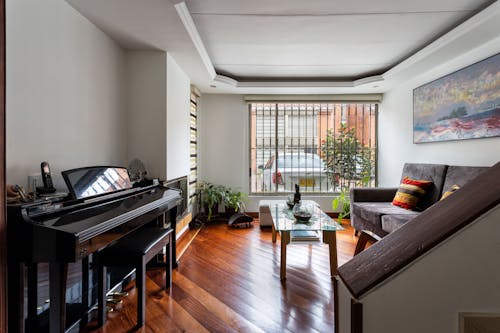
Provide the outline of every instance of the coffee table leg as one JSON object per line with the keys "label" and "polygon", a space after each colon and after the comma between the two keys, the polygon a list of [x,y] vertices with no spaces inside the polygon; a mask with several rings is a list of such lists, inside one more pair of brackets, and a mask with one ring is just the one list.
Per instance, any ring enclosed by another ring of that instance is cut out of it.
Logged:
{"label": "coffee table leg", "polygon": [[281,231],[281,251],[280,272],[280,279],[282,280],[286,279],[286,248],[290,241],[290,231]]}
{"label": "coffee table leg", "polygon": [[272,228],[272,242],[275,243],[276,243],[277,233],[276,229],[275,228],[274,223],[273,221]]}
{"label": "coffee table leg", "polygon": [[337,259],[336,235],[336,231],[328,231],[324,230],[323,233],[323,242],[329,245],[330,268],[331,272],[331,276],[333,277],[338,274],[337,273],[338,266]]}

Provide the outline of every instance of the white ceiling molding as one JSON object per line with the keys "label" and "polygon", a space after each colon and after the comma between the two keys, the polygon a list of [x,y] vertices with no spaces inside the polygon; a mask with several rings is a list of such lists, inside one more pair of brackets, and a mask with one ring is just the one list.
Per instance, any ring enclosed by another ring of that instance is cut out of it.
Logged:
{"label": "white ceiling molding", "polygon": [[246,87],[244,88],[256,87],[260,88],[265,87],[279,88],[281,87],[285,88],[296,87],[321,87],[344,88],[351,88],[361,86],[366,84],[381,83],[385,80],[382,76],[371,76],[364,78],[360,79],[351,81],[309,81],[305,80],[283,81],[238,81],[237,87]]}
{"label": "white ceiling molding", "polygon": [[179,16],[191,39],[200,57],[212,80],[217,76],[217,74],[203,42],[195,25],[191,15],[184,1],[178,3],[174,6]]}
{"label": "white ceiling molding", "polygon": [[496,18],[494,17],[500,14],[500,3],[496,1],[485,9],[470,18],[443,36],[409,57],[397,65],[385,72],[382,76],[387,79],[401,72],[434,54],[440,49],[444,47],[467,34],[488,21]]}
{"label": "white ceiling molding", "polygon": [[218,74],[217,74],[215,78],[214,77],[214,82],[219,83],[225,84],[229,86],[236,87],[238,86],[238,81],[230,77]]}
{"label": "white ceiling molding", "polygon": [[354,83],[353,87],[356,87],[369,84],[377,83],[381,83],[384,81],[384,77],[381,75],[374,75],[376,76],[371,76],[355,80],[352,82]]}
{"label": "white ceiling molding", "polygon": [[299,80],[261,81],[258,80],[254,81],[249,80],[239,81],[228,76],[216,73],[213,63],[208,53],[190,13],[184,1],[175,4],[176,10],[192,41],[212,79],[216,83],[227,85],[231,87],[255,88],[263,88],[267,87],[274,88],[300,88],[298,87],[311,88],[317,87],[348,88],[357,87],[362,85],[382,82],[384,79],[381,75],[368,77],[350,81],[321,81]]}
{"label": "white ceiling molding", "polygon": [[278,101],[283,102],[303,102],[318,101],[341,102],[367,102],[378,103],[382,101],[383,95],[381,94],[314,94],[302,95],[304,94],[294,95],[285,95],[281,94],[271,95],[266,94],[264,95],[248,95],[244,96],[244,100],[249,103],[256,102],[274,102]]}

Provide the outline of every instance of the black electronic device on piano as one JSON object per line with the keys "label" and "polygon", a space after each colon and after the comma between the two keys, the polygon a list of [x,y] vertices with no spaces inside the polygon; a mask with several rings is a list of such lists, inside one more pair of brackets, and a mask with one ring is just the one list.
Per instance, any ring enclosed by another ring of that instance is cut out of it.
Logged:
{"label": "black electronic device on piano", "polygon": [[44,194],[57,192],[53,185],[51,174],[50,167],[48,162],[42,162],[41,165],[41,174],[44,187],[37,187],[36,190],[39,194]]}
{"label": "black electronic device on piano", "polygon": [[[68,263],[82,261],[82,271],[88,273],[89,255],[102,249],[137,229],[152,223],[160,224],[174,229],[172,248],[173,267],[175,267],[175,222],[176,210],[181,200],[180,191],[157,185],[142,187],[133,187],[126,168],[107,166],[96,166],[63,171],[63,176],[72,198],[65,201],[45,201],[12,205],[8,207],[9,304],[18,304],[9,308],[9,332],[36,331],[34,325],[37,315],[37,263],[49,262],[49,277],[50,301],[49,312],[50,332],[64,332],[67,327],[66,318],[66,283]],[[85,313],[91,304],[88,293],[88,283],[83,275],[82,290],[82,307]],[[24,313],[25,275],[27,270],[27,279],[28,311],[26,319]]]}

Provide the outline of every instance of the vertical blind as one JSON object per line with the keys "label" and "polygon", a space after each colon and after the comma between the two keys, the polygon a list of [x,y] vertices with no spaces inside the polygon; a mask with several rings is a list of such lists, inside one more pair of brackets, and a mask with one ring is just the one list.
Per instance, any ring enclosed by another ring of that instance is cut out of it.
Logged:
{"label": "vertical blind", "polygon": [[191,93],[190,102],[190,163],[189,186],[189,206],[193,207],[196,193],[198,174],[198,166],[197,143],[197,105],[198,97],[195,93]]}

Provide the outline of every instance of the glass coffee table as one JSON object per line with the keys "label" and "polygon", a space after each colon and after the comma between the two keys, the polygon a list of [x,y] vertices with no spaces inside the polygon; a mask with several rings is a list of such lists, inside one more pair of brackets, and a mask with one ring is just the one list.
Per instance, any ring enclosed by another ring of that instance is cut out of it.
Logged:
{"label": "glass coffee table", "polygon": [[286,249],[289,242],[310,244],[314,242],[322,242],[329,245],[330,271],[332,277],[336,275],[338,266],[337,261],[336,234],[336,230],[343,230],[342,226],[331,218],[321,210],[316,202],[309,200],[303,200],[301,205],[306,207],[312,214],[311,219],[307,222],[302,222],[298,221],[294,218],[293,213],[288,207],[285,200],[275,200],[270,202],[269,207],[271,213],[273,225],[272,226],[272,242],[276,242],[276,238],[278,232],[280,233],[281,243],[280,280],[286,279]]}

